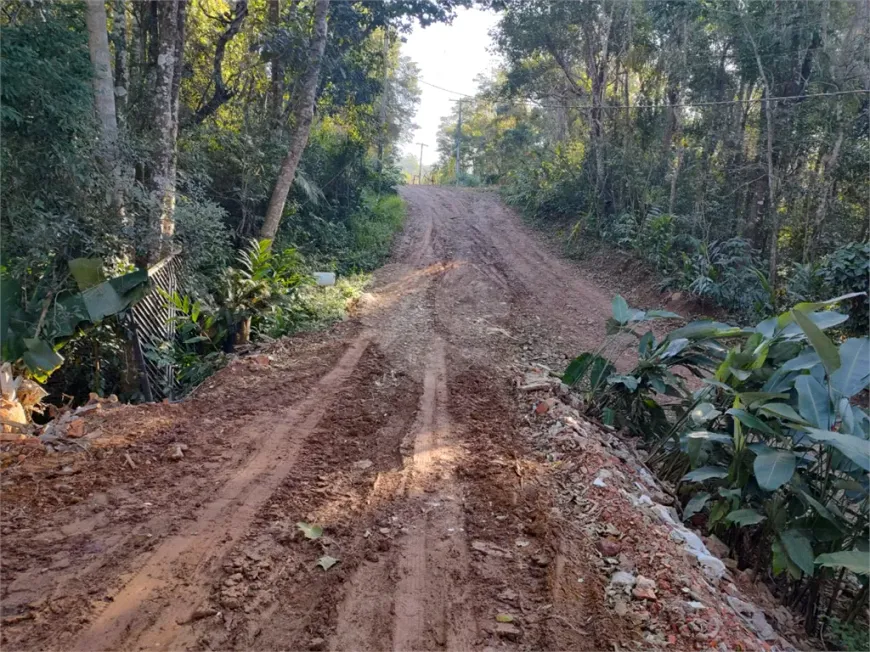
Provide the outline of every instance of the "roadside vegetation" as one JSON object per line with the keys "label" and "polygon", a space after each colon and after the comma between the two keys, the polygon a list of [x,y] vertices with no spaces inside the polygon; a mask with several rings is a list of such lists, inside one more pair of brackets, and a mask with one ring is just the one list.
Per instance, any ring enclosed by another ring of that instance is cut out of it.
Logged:
{"label": "roadside vegetation", "polygon": [[[462,97],[461,131],[457,109],[443,120],[438,143],[441,161],[434,175],[443,183],[456,183],[456,151],[459,144],[459,185],[498,184],[505,199],[541,228],[560,232],[575,242],[604,241],[648,261],[659,272],[662,289],[682,290],[747,320],[758,320],[799,303],[867,289],[870,260],[868,242],[867,168],[870,161],[870,104],[865,86],[870,64],[866,47],[870,22],[868,4],[836,0],[813,3],[718,0],[699,2],[555,2],[527,0],[508,3],[493,36],[504,63],[472,97]],[[866,325],[868,312],[855,314]]]}
{"label": "roadside vegetation", "polygon": [[[225,362],[227,351],[251,341],[275,338],[343,318],[346,302],[359,295],[369,272],[383,262],[405,213],[395,188],[403,179],[398,163],[419,99],[416,65],[399,54],[400,39],[415,19],[426,23],[450,19],[454,2],[349,3],[227,0],[8,3],[1,13],[3,71],[0,116],[2,123],[2,314],[0,345],[11,376],[47,383],[50,401],[83,402],[91,392],[132,401],[142,399],[143,360],[175,370],[162,389],[177,398]],[[154,329],[177,328],[177,335],[133,345],[131,310],[146,294],[162,298],[150,307]],[[336,272],[336,286],[315,287],[311,272]]]}
{"label": "roadside vegetation", "polygon": [[[835,645],[848,645],[848,636],[867,635],[866,622],[859,628],[855,620],[865,615],[870,575],[870,484],[870,420],[866,409],[870,370],[870,337],[848,335],[849,315],[830,308],[864,297],[848,295],[830,300],[796,304],[792,309],[747,328],[709,321],[689,322],[658,341],[648,322],[678,317],[670,312],[631,309],[620,295],[613,299],[613,316],[607,324],[609,338],[597,351],[581,353],[566,369],[562,380],[583,395],[587,413],[642,440],[639,446],[647,451],[647,464],[664,479],[676,485],[684,519],[723,539],[739,567],[764,573],[785,603],[802,613],[808,634],[820,633]],[[615,361],[626,344],[636,347],[637,365],[629,371],[617,374]]]}

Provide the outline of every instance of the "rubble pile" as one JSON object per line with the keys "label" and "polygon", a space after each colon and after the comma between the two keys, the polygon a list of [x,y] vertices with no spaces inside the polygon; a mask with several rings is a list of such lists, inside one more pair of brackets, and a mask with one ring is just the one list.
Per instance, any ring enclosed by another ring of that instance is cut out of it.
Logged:
{"label": "rubble pile", "polygon": [[47,453],[61,453],[88,450],[96,440],[103,439],[106,435],[102,429],[89,424],[88,417],[98,412],[117,409],[125,407],[114,394],[106,398],[102,398],[91,392],[88,403],[74,409],[65,407],[59,408],[49,407],[54,418],[44,425],[29,424],[27,433],[4,433],[2,441],[3,450],[0,454],[0,461],[6,461],[20,454],[21,447],[36,447]]}
{"label": "rubble pile", "polygon": [[636,630],[644,648],[794,650],[783,635],[793,638],[794,632],[787,610],[772,600],[763,599],[763,608],[755,605],[746,593],[771,596],[764,586],[758,591],[752,581],[752,570],[738,571],[734,560],[727,559],[728,548],[714,537],[703,538],[683,524],[676,510],[677,502],[673,488],[657,480],[643,464],[629,439],[622,440],[613,429],[588,420],[580,414],[581,399],[543,365],[522,369],[515,382],[530,408],[524,435],[541,458],[550,466],[561,513],[569,514],[579,532],[593,540],[600,558],[594,562],[606,587],[604,598],[614,615]]}

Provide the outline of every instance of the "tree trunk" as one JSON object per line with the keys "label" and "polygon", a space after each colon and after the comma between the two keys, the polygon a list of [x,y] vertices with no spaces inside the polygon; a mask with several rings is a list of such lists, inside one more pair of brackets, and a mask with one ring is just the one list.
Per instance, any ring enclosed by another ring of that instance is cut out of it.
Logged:
{"label": "tree trunk", "polygon": [[674,213],[675,204],[677,192],[679,176],[683,160],[684,150],[682,143],[682,138],[679,130],[677,134],[678,140],[677,145],[677,149],[674,161],[671,181],[668,212],[672,216]]}
{"label": "tree trunk", "polygon": [[94,105],[100,128],[100,146],[102,161],[110,171],[115,165],[118,133],[114,91],[105,6],[103,0],[86,0],[86,19],[90,56],[93,68]]}
{"label": "tree trunk", "polygon": [[[277,53],[271,61],[270,70],[269,112],[273,129],[278,130],[281,126],[283,111],[284,81],[284,69],[281,57],[282,53]],[[268,0],[268,16],[269,24],[273,31],[273,39],[277,33],[280,23],[280,0]]]}
{"label": "tree trunk", "polygon": [[123,198],[123,186],[118,149],[118,125],[115,102],[115,90],[113,80],[105,4],[102,0],[87,0],[86,5],[86,22],[88,33],[89,49],[93,70],[94,106],[99,125],[99,162],[105,172],[111,176],[112,192],[112,210],[123,226],[126,221]]}
{"label": "tree trunk", "polygon": [[260,233],[261,238],[274,239],[278,229],[288,195],[294,180],[297,167],[307,143],[314,114],[314,107],[327,37],[327,17],[330,0],[316,0],[314,10],[314,28],[310,44],[308,65],[303,74],[299,91],[294,102],[293,117],[289,150],[282,163]]}
{"label": "tree trunk", "polygon": [[151,0],[158,4],[158,50],[153,105],[153,123],[155,127],[155,148],[151,195],[158,212],[157,220],[153,224],[152,240],[149,244],[149,263],[156,262],[170,252],[174,229],[176,150],[178,104],[178,93],[183,45],[183,26],[186,0]]}
{"label": "tree trunk", "polygon": [[831,175],[837,165],[844,136],[842,128],[838,135],[832,151],[826,158],[819,174],[820,180],[819,186],[821,191],[814,224],[806,230],[803,257],[803,263],[809,262],[812,250],[812,236],[823,224],[827,215],[827,206],[833,183]]}
{"label": "tree trunk", "polygon": [[752,46],[758,70],[764,89],[765,100],[762,104],[762,109],[765,115],[766,123],[766,147],[767,179],[770,222],[769,277],[771,296],[775,297],[777,288],[777,270],[779,219],[776,198],[776,178],[773,157],[773,147],[774,131],[773,114],[774,106],[771,99],[774,95],[763,66],[757,45],[744,19],[744,29]]}
{"label": "tree trunk", "polygon": [[127,25],[126,0],[115,0],[113,15],[112,40],[115,50],[115,81],[114,92],[118,124],[123,124],[125,118],[128,93],[129,78],[127,36]]}
{"label": "tree trunk", "polygon": [[[777,287],[777,270],[779,219],[776,198],[776,180],[773,161],[773,108],[768,98],[765,105],[766,123],[767,127],[766,150],[767,172],[769,198],[770,232],[769,279],[772,295],[774,295]],[[769,87],[765,94],[770,98]]]}

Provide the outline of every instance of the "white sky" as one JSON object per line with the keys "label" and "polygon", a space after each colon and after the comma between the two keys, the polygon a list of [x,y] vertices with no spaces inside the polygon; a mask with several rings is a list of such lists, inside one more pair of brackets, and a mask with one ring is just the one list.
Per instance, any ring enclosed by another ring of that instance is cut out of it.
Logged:
{"label": "white sky", "polygon": [[[419,65],[421,80],[452,90],[472,95],[478,90],[474,79],[481,73],[488,73],[496,66],[497,58],[489,52],[491,41],[488,33],[498,20],[496,12],[460,8],[452,24],[435,24],[424,29],[417,24],[401,47],[403,55],[408,56]],[[419,156],[419,142],[426,143],[423,153],[424,165],[437,162],[436,137],[441,117],[449,114],[452,104],[450,100],[460,97],[421,83],[422,95],[415,121],[420,127],[414,134],[410,143],[404,146],[404,152]]]}

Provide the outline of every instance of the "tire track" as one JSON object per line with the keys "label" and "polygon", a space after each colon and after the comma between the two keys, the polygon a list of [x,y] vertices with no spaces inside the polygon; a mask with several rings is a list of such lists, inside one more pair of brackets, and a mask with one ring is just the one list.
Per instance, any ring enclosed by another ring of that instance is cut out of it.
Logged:
{"label": "tire track", "polygon": [[365,331],[353,341],[335,367],[317,382],[314,388],[301,403],[279,414],[272,431],[264,439],[258,451],[218,492],[214,499],[206,505],[196,521],[158,546],[147,561],[72,647],[77,650],[117,650],[136,646],[151,648],[179,647],[178,639],[184,633],[178,623],[188,617],[209,596],[211,579],[219,570],[222,556],[245,534],[259,509],[269,498],[292,468],[301,445],[314,430],[324,414],[327,406],[354,370],[372,338],[372,333]]}

